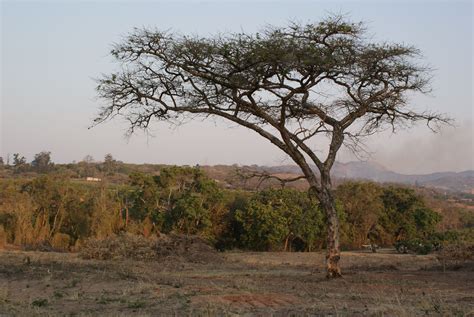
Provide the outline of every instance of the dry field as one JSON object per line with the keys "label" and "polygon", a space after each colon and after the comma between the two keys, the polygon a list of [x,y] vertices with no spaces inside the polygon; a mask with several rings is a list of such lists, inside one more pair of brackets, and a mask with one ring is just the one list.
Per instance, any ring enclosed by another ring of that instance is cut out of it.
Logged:
{"label": "dry field", "polygon": [[204,264],[179,261],[145,262],[129,260],[83,260],[76,254],[44,252],[0,251],[0,316],[54,316],[58,315],[75,316],[236,316],[358,316],[363,315],[386,316],[440,315],[445,316],[474,316],[474,272],[472,266],[442,273],[434,256],[421,256],[384,253],[377,254],[349,252],[343,253],[344,278],[335,280],[325,280],[323,261],[324,257],[322,253],[266,253],[234,252],[222,254],[223,260]]}

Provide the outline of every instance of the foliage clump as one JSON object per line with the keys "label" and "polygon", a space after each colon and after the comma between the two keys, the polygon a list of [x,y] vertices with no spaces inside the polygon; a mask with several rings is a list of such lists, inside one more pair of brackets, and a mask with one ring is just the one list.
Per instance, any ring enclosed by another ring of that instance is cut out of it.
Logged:
{"label": "foliage clump", "polygon": [[[89,247],[93,258],[113,258],[116,251],[122,256],[136,258],[154,258],[157,252],[163,257],[175,256],[176,249],[190,250],[202,244],[191,242],[199,238],[220,250],[237,249],[265,251],[314,251],[326,247],[325,230],[325,217],[321,210],[319,201],[311,198],[307,193],[290,188],[269,188],[259,191],[227,189],[209,177],[199,167],[161,167],[157,173],[130,173],[127,183],[115,184],[105,182],[91,183],[69,178],[61,174],[46,174],[32,179],[20,178],[0,180],[0,244],[40,250],[74,251]],[[441,249],[446,245],[460,241],[469,241],[473,234],[466,231],[462,239],[453,231],[440,230],[441,215],[429,207],[423,196],[413,189],[400,186],[390,186],[367,182],[346,182],[339,185],[335,191],[337,212],[341,226],[341,246],[346,249],[360,249],[368,243],[384,247],[398,246],[401,252],[427,253]],[[124,247],[136,249],[137,255],[127,255]],[[150,244],[160,238],[160,246]],[[177,241],[185,236],[189,236],[189,240]],[[109,254],[107,248],[117,250]]]}
{"label": "foliage clump", "polygon": [[437,240],[435,236],[437,225],[442,219],[441,215],[427,206],[424,199],[419,195],[413,189],[399,186],[383,186],[368,182],[347,182],[338,187],[336,195],[341,205],[342,221],[342,245],[348,248],[361,248],[363,244],[375,244],[381,246],[395,246],[400,252],[411,251],[419,253],[428,253],[436,249]]}
{"label": "foliage clump", "polygon": [[236,223],[241,229],[240,242],[241,246],[255,250],[261,250],[308,251],[315,248],[322,238],[324,225],[323,222],[323,216],[316,201],[310,199],[306,193],[288,189],[283,189],[277,190],[269,189],[256,194],[243,206],[235,212],[235,219]]}

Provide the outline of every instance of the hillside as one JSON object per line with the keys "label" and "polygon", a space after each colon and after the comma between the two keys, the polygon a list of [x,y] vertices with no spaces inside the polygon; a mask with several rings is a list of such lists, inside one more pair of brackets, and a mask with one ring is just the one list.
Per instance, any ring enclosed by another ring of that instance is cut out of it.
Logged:
{"label": "hillside", "polygon": [[[398,183],[431,187],[445,190],[469,193],[474,193],[474,171],[472,170],[461,172],[440,172],[428,174],[417,174],[409,175],[394,172],[375,162],[352,162],[344,163],[336,162],[333,168],[332,174],[336,181],[349,180],[367,180],[384,183]],[[256,170],[263,170],[272,173],[281,173],[300,174],[299,166],[291,165],[282,165],[284,166],[264,167],[258,166]],[[255,166],[250,167],[255,169]]]}
{"label": "hillside", "polygon": [[[439,172],[428,174],[416,174],[408,175],[395,172],[375,162],[361,161],[354,161],[345,163],[335,162],[332,171],[333,181],[337,184],[347,180],[368,180],[381,183],[396,183],[434,188],[445,191],[474,194],[474,170],[459,172]],[[159,164],[134,164],[113,160],[109,162],[84,162],[65,164],[56,164],[50,163],[44,171],[40,171],[26,163],[18,167],[5,165],[0,167],[0,178],[20,177],[34,177],[40,173],[60,173],[73,178],[84,179],[88,177],[104,178],[113,183],[126,183],[131,172],[138,172],[157,175],[161,168],[171,165]],[[253,188],[259,184],[259,179],[252,179],[242,180],[236,171],[241,170],[249,172],[257,172],[277,176],[284,179],[293,178],[302,174],[297,165],[261,166],[257,165],[243,166],[235,164],[227,165],[198,166],[202,169],[211,177],[225,186]],[[292,183],[292,187],[303,189],[308,185],[303,179]],[[280,183],[274,179],[261,183],[266,187],[276,185]]]}

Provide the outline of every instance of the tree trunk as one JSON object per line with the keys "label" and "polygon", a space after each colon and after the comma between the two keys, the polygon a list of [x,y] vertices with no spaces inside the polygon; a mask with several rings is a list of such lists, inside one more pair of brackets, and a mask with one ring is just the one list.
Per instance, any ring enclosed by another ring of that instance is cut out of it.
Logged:
{"label": "tree trunk", "polygon": [[327,218],[327,253],[326,257],[327,271],[327,277],[330,278],[341,277],[341,271],[339,265],[340,256],[339,235],[339,221],[336,210],[335,205],[335,201],[331,194],[328,190],[327,192],[321,195],[320,200],[321,209],[325,214]]}
{"label": "tree trunk", "polygon": [[287,235],[285,240],[284,251],[285,252],[287,252],[289,237],[291,235]]}
{"label": "tree trunk", "polygon": [[129,223],[129,209],[127,205],[125,208],[126,212],[125,223],[125,228],[127,228]]}
{"label": "tree trunk", "polygon": [[335,200],[331,190],[332,187],[329,172],[321,171],[321,188],[319,192],[315,193],[319,201],[321,210],[327,218],[326,222],[327,228],[327,253],[326,257],[327,273],[327,278],[336,278],[342,276],[339,264],[340,257],[339,234],[339,221],[336,209]]}

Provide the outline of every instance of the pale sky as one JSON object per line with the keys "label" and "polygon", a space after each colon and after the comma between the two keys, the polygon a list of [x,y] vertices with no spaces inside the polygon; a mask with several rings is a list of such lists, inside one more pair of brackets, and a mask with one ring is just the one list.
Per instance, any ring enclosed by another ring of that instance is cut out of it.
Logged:
{"label": "pale sky", "polygon": [[[427,173],[437,171],[458,171],[474,169],[473,128],[473,6],[471,1],[347,1],[343,2],[289,1],[76,1],[1,1],[1,63],[0,156],[6,157],[18,152],[31,160],[34,154],[44,150],[51,151],[53,162],[61,163],[81,160],[88,154],[101,161],[107,152],[124,162],[178,164],[251,164],[268,165],[291,164],[290,160],[271,144],[253,132],[218,122],[193,122],[180,127],[170,127],[165,124],[153,125],[150,137],[140,132],[129,139],[124,138],[126,124],[119,119],[88,130],[101,102],[96,99],[94,79],[117,68],[109,54],[112,43],[117,42],[135,27],[148,27],[173,30],[185,34],[211,35],[226,32],[254,32],[268,24],[284,27],[289,21],[316,22],[330,13],[345,13],[354,21],[365,21],[374,40],[412,44],[423,52],[426,62],[434,68],[433,93],[429,96],[413,98],[412,102],[419,109],[428,109],[448,114],[455,119],[456,128],[447,127],[437,134],[432,134],[424,125],[393,135],[386,133],[370,137],[367,144],[374,160],[394,171],[406,173]],[[338,159],[343,162],[355,159],[346,151],[342,151]]]}

